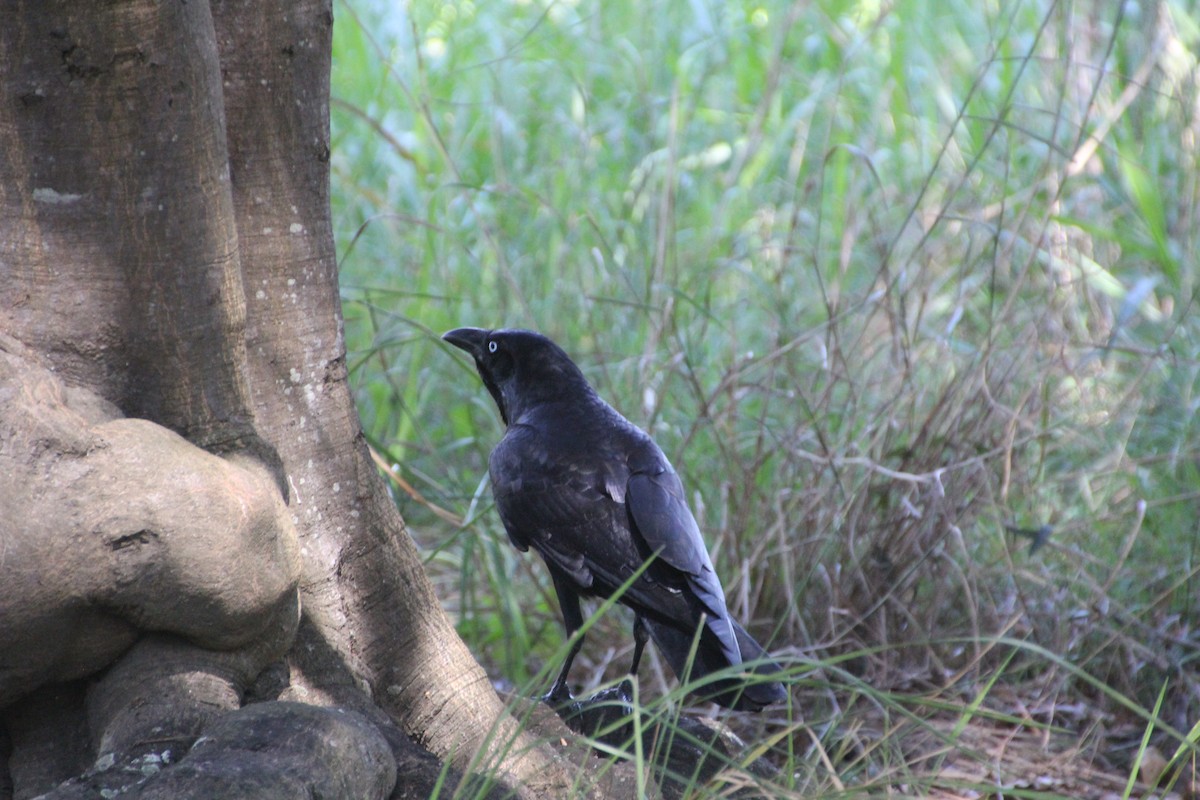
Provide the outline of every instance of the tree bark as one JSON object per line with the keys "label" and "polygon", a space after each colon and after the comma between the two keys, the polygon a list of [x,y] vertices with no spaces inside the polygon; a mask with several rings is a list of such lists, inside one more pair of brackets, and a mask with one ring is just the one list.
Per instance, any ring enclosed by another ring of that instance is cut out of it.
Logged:
{"label": "tree bark", "polygon": [[436,777],[441,767],[426,751],[462,770],[494,770],[522,797],[559,797],[580,792],[578,768],[516,725],[441,610],[416,551],[369,458],[348,388],[328,195],[330,2],[0,1],[0,296],[0,710],[0,795],[195,797],[229,795],[381,797],[405,792],[396,775]]}

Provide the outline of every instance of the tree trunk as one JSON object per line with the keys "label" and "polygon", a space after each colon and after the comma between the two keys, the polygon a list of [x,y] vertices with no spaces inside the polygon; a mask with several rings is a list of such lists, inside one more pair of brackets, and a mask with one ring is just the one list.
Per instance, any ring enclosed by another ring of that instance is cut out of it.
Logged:
{"label": "tree trunk", "polygon": [[330,2],[0,1],[0,328],[0,760],[0,796],[94,797],[105,788],[143,797],[294,796],[384,797],[406,791],[395,779],[437,778],[442,758],[461,770],[491,768],[524,797],[566,797],[579,782],[576,766],[518,729],[438,605],[416,551],[367,454],[347,382],[328,194]]}

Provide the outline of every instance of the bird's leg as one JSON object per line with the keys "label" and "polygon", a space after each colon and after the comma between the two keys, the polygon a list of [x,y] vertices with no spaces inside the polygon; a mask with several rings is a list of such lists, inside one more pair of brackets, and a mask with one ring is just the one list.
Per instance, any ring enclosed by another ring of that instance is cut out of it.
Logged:
{"label": "bird's leg", "polygon": [[649,638],[649,631],[641,614],[636,614],[633,631],[634,635],[635,647],[632,661],[629,672],[630,676],[636,676],[644,648]]}
{"label": "bird's leg", "polygon": [[635,620],[633,629],[635,646],[628,677],[617,686],[616,690],[621,699],[627,704],[631,703],[633,690],[632,682],[636,678],[642,654],[649,637],[649,631],[641,614],[635,614]]}
{"label": "bird's leg", "polygon": [[[580,636],[569,652],[549,693],[544,696],[543,700],[556,707],[574,700],[567,685],[568,675],[573,661],[582,648],[584,636]],[[568,636],[573,634],[575,630],[568,630]]]}
{"label": "bird's leg", "polygon": [[[567,578],[559,574],[557,570],[551,568],[551,574],[559,601],[567,637],[571,637],[582,627],[583,618],[578,595]],[[567,684],[568,676],[572,663],[582,648],[584,637],[581,635],[572,646],[549,693],[542,698],[552,706],[559,707],[573,700]]]}

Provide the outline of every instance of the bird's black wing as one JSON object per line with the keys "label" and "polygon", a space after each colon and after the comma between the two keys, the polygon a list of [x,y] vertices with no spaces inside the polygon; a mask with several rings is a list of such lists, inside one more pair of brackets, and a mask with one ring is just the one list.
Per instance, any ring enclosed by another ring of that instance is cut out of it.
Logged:
{"label": "bird's black wing", "polygon": [[606,595],[631,575],[641,563],[641,556],[633,541],[622,505],[617,503],[605,488],[612,481],[606,460],[564,452],[546,443],[554,441],[539,431],[514,425],[493,451],[489,463],[494,495],[502,521],[513,544],[524,551],[532,547],[551,565],[567,575],[581,593]]}
{"label": "bird's black wing", "polygon": [[740,648],[727,611],[724,593],[707,552],[698,526],[686,502],[681,480],[662,456],[643,466],[637,467],[629,478],[625,500],[637,531],[651,552],[657,552],[663,561],[686,576],[688,586],[702,605],[707,615],[707,625],[720,642],[721,649],[732,666],[741,662]]}
{"label": "bird's black wing", "polygon": [[[639,570],[657,545],[647,548],[648,542],[634,532],[626,505],[630,476],[627,458],[617,456],[612,446],[620,443],[619,434],[583,452],[566,452],[553,446],[558,441],[537,430],[513,426],[493,452],[489,464],[496,504],[512,543],[523,551],[532,547],[554,568],[567,575],[581,594],[610,596]],[[680,569],[670,560],[691,565],[697,558],[708,559],[701,543],[700,552],[685,560],[676,551],[661,560],[675,568],[664,582],[661,569],[650,569],[628,587],[620,600],[629,606],[686,625],[700,613],[691,609],[680,589],[693,579],[689,571]],[[704,610],[717,603],[705,597]],[[718,596],[721,591],[712,576]],[[722,596],[718,607],[724,611]],[[714,608],[708,616],[717,616]]]}

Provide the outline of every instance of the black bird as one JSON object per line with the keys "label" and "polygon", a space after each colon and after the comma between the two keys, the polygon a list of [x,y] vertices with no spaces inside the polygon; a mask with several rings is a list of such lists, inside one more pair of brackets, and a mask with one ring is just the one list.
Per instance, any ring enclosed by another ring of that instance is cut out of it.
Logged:
{"label": "black bird", "polygon": [[1011,525],[1004,524],[1006,531],[1019,537],[1023,537],[1030,540],[1030,545],[1028,551],[1029,556],[1034,555],[1048,540],[1053,531],[1053,527],[1047,524],[1034,528],[1022,528]]}
{"label": "black bird", "polygon": [[[769,677],[781,669],[728,613],[723,590],[685,497],[680,478],[655,442],[600,398],[568,355],[549,339],[533,331],[460,328],[445,333],[443,339],[470,354],[508,429],[488,460],[497,508],[513,545],[525,552],[532,546],[548,565],[569,636],[583,625],[580,596],[609,597],[649,561],[645,569],[619,599],[635,612],[635,645],[630,674],[635,675],[646,640],[652,638],[678,677],[686,679],[689,657],[698,627],[703,623],[690,675],[693,680],[744,662],[757,662],[746,670],[765,677],[729,677],[706,682],[694,693],[727,707],[754,711],[787,698],[783,685]],[[583,643],[581,636],[569,653],[547,698],[557,706],[572,698],[566,685],[569,670]]]}

